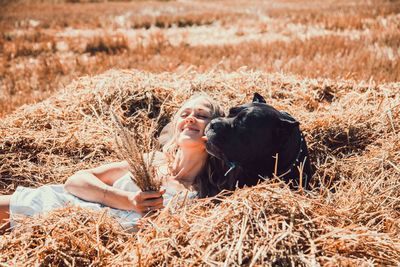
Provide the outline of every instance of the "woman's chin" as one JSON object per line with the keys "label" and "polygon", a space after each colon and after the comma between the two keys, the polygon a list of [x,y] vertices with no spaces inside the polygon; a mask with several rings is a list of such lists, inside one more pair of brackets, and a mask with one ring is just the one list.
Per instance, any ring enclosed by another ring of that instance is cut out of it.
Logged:
{"label": "woman's chin", "polygon": [[201,138],[200,136],[196,137],[185,136],[181,136],[178,140],[177,143],[181,148],[186,147],[188,148],[193,147],[203,147],[205,150],[205,143]]}

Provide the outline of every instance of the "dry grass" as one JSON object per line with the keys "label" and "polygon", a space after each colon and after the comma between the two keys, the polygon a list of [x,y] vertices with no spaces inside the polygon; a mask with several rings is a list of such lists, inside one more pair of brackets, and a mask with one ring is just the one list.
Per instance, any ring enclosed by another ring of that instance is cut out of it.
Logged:
{"label": "dry grass", "polygon": [[28,219],[0,240],[0,262],[15,265],[37,263],[67,265],[78,265],[90,262],[97,266],[139,264],[146,266],[165,265],[215,265],[332,266],[396,266],[400,261],[400,183],[398,178],[400,174],[400,112],[399,83],[382,83],[324,79],[310,79],[280,74],[271,74],[244,70],[234,72],[213,72],[201,73],[189,70],[181,73],[152,73],[136,71],[111,71],[98,76],[81,78],[53,96],[38,104],[20,108],[14,113],[2,119],[0,126],[0,180],[2,193],[10,193],[18,185],[36,186],[54,182],[62,182],[75,171],[117,159],[110,107],[117,107],[117,114],[132,132],[156,120],[161,112],[161,104],[165,103],[159,125],[166,125],[168,119],[184,100],[197,91],[206,91],[226,107],[249,101],[254,90],[265,96],[269,104],[289,112],[300,121],[310,147],[310,154],[317,170],[314,181],[318,186],[311,193],[294,192],[278,181],[271,181],[252,188],[238,190],[231,195],[222,194],[215,199],[194,200],[186,203],[175,201],[163,211],[144,220],[142,228],[135,234],[124,233],[116,222],[106,215],[69,207],[38,218]]}
{"label": "dry grass", "polygon": [[400,6],[397,2],[385,1],[331,1],[319,2],[310,1],[277,1],[273,3],[256,1],[156,2],[141,1],[102,3],[64,3],[59,0],[57,4],[41,3],[10,4],[3,7],[0,14],[0,116],[4,116],[23,104],[38,102],[82,75],[93,75],[101,73],[111,68],[136,69],[154,72],[181,71],[190,67],[202,72],[218,69],[229,71],[235,71],[243,66],[256,70],[291,73],[313,78],[345,78],[359,81],[372,79],[377,82],[393,82],[399,80],[399,14]]}
{"label": "dry grass", "polygon": [[[146,1],[95,3],[56,0],[50,2],[24,0],[16,4],[1,5],[0,19],[0,194],[12,193],[18,185],[35,187],[50,183],[61,183],[76,171],[119,160],[111,111],[115,110],[124,127],[137,134],[140,149],[149,149],[144,141],[153,141],[157,134],[143,134],[151,125],[164,126],[183,101],[196,91],[205,91],[227,107],[249,101],[256,90],[272,105],[288,112],[298,119],[305,134],[316,173],[313,181],[315,189],[308,193],[292,191],[277,181],[271,181],[212,199],[173,201],[165,210],[144,219],[138,233],[126,233],[106,212],[98,213],[74,207],[67,207],[33,219],[28,218],[10,233],[0,238],[0,265],[118,266],[127,265],[159,266],[215,265],[236,266],[398,266],[400,262],[400,86],[399,82],[400,4],[395,1],[320,1],[306,0],[256,1]],[[109,70],[113,68],[137,70]]]}
{"label": "dry grass", "polygon": [[[154,136],[157,131],[158,120],[154,121],[145,131],[137,132],[132,132],[124,126],[120,119],[112,112],[112,116],[115,126],[117,151],[122,160],[128,161],[130,173],[132,174],[131,178],[136,185],[143,191],[159,191],[161,186],[162,181],[156,178],[158,177],[155,164],[156,151],[160,151],[160,147],[154,137]],[[159,118],[162,113],[160,112]]]}

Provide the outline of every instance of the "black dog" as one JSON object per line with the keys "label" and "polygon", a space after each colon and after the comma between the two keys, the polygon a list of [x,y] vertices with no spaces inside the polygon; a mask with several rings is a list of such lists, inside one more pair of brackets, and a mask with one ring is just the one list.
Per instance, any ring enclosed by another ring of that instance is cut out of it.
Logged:
{"label": "black dog", "polygon": [[206,135],[208,139],[206,146],[209,153],[225,162],[227,170],[225,179],[230,181],[230,188],[234,184],[240,187],[256,185],[261,180],[275,175],[287,182],[294,188],[303,187],[308,189],[309,181],[313,173],[310,164],[306,142],[299,128],[299,123],[286,112],[281,112],[266,104],[264,98],[255,92],[252,103],[231,108],[227,117],[213,119],[206,128]]}

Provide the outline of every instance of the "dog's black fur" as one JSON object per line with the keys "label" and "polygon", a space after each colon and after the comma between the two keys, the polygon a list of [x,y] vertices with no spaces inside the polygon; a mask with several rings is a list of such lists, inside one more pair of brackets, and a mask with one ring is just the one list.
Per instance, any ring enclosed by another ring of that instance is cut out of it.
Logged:
{"label": "dog's black fur", "polygon": [[[206,135],[208,139],[206,146],[208,152],[226,163],[227,172],[224,179],[228,180],[231,188],[237,185],[240,187],[256,185],[261,180],[276,175],[295,188],[301,187],[308,188],[310,179],[313,173],[310,164],[306,142],[299,128],[299,122],[285,112],[281,112],[266,104],[264,98],[255,92],[252,103],[242,105],[237,107],[231,108],[227,117],[213,119],[206,128]],[[300,176],[299,167],[303,170]]]}

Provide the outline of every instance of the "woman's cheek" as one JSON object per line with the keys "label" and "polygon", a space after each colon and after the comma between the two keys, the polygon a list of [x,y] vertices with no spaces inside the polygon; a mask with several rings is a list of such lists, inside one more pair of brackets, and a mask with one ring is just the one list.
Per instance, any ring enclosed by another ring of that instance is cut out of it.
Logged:
{"label": "woman's cheek", "polygon": [[182,131],[180,130],[182,126],[182,121],[178,121],[175,128],[175,134],[177,135]]}
{"label": "woman's cheek", "polygon": [[203,136],[204,134],[204,132],[207,125],[209,124],[210,120],[206,121],[202,126],[202,130],[201,131]]}

